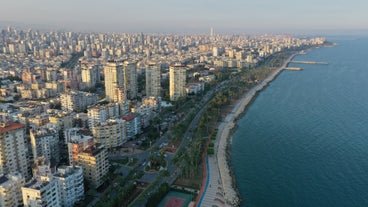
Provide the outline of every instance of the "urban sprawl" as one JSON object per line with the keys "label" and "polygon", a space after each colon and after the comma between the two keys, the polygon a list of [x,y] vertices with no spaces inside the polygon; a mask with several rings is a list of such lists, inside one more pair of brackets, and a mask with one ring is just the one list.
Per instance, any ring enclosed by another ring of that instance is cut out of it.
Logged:
{"label": "urban sprawl", "polygon": [[[158,191],[158,186],[164,183],[172,184],[183,172],[181,166],[174,163],[180,148],[186,149],[187,144],[197,139],[186,132],[179,135],[179,139],[172,139],[173,133],[171,129],[190,118],[190,112],[197,113],[215,93],[227,81],[220,77],[221,71],[230,71],[234,77],[240,71],[255,68],[267,58],[275,54],[308,46],[321,45],[326,41],[322,38],[298,38],[287,35],[261,35],[255,36],[214,34],[213,29],[208,35],[173,35],[159,34],[83,33],[59,31],[43,32],[9,27],[0,31],[0,196],[0,206],[84,206],[103,206],[114,200],[116,207],[135,203],[149,202],[149,197]],[[197,100],[195,107],[184,109],[190,100]],[[193,191],[198,194],[199,187]]]}

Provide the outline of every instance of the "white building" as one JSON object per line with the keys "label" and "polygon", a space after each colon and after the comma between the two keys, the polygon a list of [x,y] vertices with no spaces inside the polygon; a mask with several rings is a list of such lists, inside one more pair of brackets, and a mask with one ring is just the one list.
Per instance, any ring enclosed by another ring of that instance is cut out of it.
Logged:
{"label": "white building", "polygon": [[59,189],[61,196],[62,207],[72,207],[75,203],[83,198],[84,194],[83,171],[82,167],[76,166],[63,166],[58,168],[57,172],[53,175],[56,180],[58,180]]}
{"label": "white building", "polygon": [[137,134],[141,133],[141,124],[140,117],[136,115],[139,115],[137,114],[133,114],[132,112],[132,114],[123,117],[123,120],[127,121],[126,122],[126,135],[128,140],[134,138]]}
{"label": "white building", "polygon": [[41,177],[34,178],[28,182],[25,186],[20,189],[22,189],[23,205],[26,207],[60,207],[62,206],[58,184],[57,180],[52,177],[43,176]]}
{"label": "white building", "polygon": [[82,63],[81,65],[81,69],[82,83],[88,88],[92,88],[96,86],[96,83],[98,83],[100,79],[99,69],[97,65],[89,65],[86,63]]}
{"label": "white building", "polygon": [[89,93],[80,91],[69,91],[60,95],[62,109],[67,109],[71,110],[82,111],[86,110],[88,106],[96,104],[98,100],[98,95],[93,93]]}
{"label": "white building", "polygon": [[98,124],[98,122],[102,122],[107,120],[110,118],[116,118],[128,113],[129,111],[129,106],[127,102],[119,102],[117,103],[111,103],[107,105],[96,105],[91,107],[87,109],[89,128],[93,128],[95,124]]}
{"label": "white building", "polygon": [[204,83],[202,82],[198,83],[191,83],[186,86],[186,90],[187,94],[197,94],[202,91],[204,91]]}
{"label": "white building", "polygon": [[5,122],[0,125],[0,174],[4,174],[15,173],[20,172],[25,179],[27,179],[30,177],[30,173],[28,171],[28,166],[29,166],[27,157],[28,151],[25,138],[26,134],[26,128],[24,124],[13,122]]}
{"label": "white building", "polygon": [[23,203],[22,198],[21,187],[25,184],[25,180],[24,179],[20,173],[13,173],[5,176],[1,176],[0,179],[0,206],[4,207],[8,207],[21,206]]}

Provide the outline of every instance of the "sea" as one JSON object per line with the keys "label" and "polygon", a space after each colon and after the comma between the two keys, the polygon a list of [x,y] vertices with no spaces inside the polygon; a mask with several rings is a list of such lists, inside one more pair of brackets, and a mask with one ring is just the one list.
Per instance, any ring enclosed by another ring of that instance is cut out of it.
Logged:
{"label": "sea", "polygon": [[356,37],[348,38],[334,38],[329,41],[336,43],[336,47],[324,47],[313,49],[306,54],[296,56],[293,60],[306,61],[327,62],[329,65],[311,64],[297,64],[291,63],[289,67],[301,67],[303,71],[283,71],[269,86],[259,93],[247,110],[243,117],[237,121],[238,128],[232,136],[231,151],[231,163],[235,177],[235,182],[242,200],[241,207],[368,207],[368,38]]}

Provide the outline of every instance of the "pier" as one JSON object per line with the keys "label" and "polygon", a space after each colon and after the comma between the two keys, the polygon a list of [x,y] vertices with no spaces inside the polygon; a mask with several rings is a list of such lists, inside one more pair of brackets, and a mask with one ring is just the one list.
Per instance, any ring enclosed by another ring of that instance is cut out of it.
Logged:
{"label": "pier", "polygon": [[326,62],[321,62],[307,61],[290,61],[289,63],[306,64],[315,64],[328,65],[328,63]]}
{"label": "pier", "polygon": [[287,70],[296,71],[300,71],[303,69],[299,67],[286,67],[283,69]]}

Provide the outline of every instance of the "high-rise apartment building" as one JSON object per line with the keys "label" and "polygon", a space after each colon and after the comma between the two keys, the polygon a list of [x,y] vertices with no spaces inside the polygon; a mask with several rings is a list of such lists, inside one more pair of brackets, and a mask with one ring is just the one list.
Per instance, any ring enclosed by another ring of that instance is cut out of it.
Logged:
{"label": "high-rise apartment building", "polygon": [[158,65],[154,63],[150,63],[147,69],[146,70],[146,96],[149,97],[151,96],[156,98],[161,96],[161,70],[160,65]]}
{"label": "high-rise apartment building", "polygon": [[87,148],[82,152],[78,154],[78,158],[80,166],[82,166],[83,170],[84,178],[88,181],[96,188],[97,188],[102,185],[105,180],[104,180],[108,172],[109,164],[108,159],[107,152],[106,148],[103,145],[97,144]]}
{"label": "high-rise apartment building", "polygon": [[138,91],[138,87],[137,70],[137,63],[135,62],[128,61],[124,61],[124,86],[127,94],[127,98],[129,99],[133,99],[137,98]]}
{"label": "high-rise apartment building", "polygon": [[177,101],[180,97],[184,97],[186,94],[185,86],[186,82],[186,67],[183,65],[179,64],[175,64],[175,65],[170,66],[169,71],[170,77],[169,84],[170,90],[169,92],[171,101]]}
{"label": "high-rise apartment building", "polygon": [[28,149],[26,145],[26,139],[25,141],[26,133],[26,128],[24,124],[13,122],[5,122],[0,125],[0,174],[4,174],[15,173],[20,172],[25,179],[29,179],[30,175],[28,171]]}
{"label": "high-rise apartment building", "polygon": [[84,194],[83,171],[82,167],[78,166],[63,166],[58,168],[56,173],[53,175],[54,177],[58,182],[60,194],[62,205],[64,207],[73,207],[75,203],[83,198]]}
{"label": "high-rise apartment building", "polygon": [[[106,100],[110,102],[114,102],[115,96],[116,98],[118,92],[119,92],[118,88],[123,89],[125,89],[124,84],[124,66],[122,61],[108,61],[105,66],[104,69],[104,73],[105,79],[104,77],[105,84]],[[124,91],[119,91],[124,93],[124,97],[125,95]]]}
{"label": "high-rise apartment building", "polygon": [[51,162],[52,166],[56,166],[56,164],[58,164],[60,160],[60,155],[59,148],[60,150],[59,141],[59,136],[58,131],[49,128],[43,127],[42,127],[38,129],[31,129],[30,132],[31,143],[34,160],[35,159],[39,157],[44,157]]}

